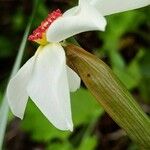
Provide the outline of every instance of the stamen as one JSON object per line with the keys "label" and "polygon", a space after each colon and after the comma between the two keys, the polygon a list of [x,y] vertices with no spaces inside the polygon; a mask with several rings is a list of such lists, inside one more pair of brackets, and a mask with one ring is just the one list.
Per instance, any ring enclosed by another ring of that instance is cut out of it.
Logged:
{"label": "stamen", "polygon": [[48,16],[41,24],[38,28],[34,30],[32,34],[28,37],[28,40],[36,42],[42,45],[45,45],[47,42],[46,37],[45,35],[46,31],[51,24],[58,18],[61,16],[62,16],[62,14],[60,10],[58,9],[52,12],[53,13],[48,14]]}

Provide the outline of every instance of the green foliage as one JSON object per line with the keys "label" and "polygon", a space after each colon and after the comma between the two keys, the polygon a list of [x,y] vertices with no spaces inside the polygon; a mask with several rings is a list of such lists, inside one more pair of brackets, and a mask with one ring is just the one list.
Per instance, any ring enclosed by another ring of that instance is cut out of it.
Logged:
{"label": "green foliage", "polygon": [[[105,32],[103,33],[99,33],[99,38],[103,39],[104,43],[102,47],[100,52],[104,54],[102,55],[107,55],[110,61],[111,66],[114,72],[125,85],[129,90],[136,89],[134,88],[139,88],[143,94],[143,99],[147,99],[148,101],[149,92],[146,90],[150,89],[145,83],[149,83],[150,79],[148,78],[143,77],[143,71],[140,70],[143,70],[148,71],[150,69],[144,69],[145,65],[149,66],[149,59],[146,60],[146,65],[144,61],[144,63],[140,63],[140,58],[141,60],[144,54],[148,59],[147,52],[147,50],[142,47],[138,49],[139,51],[134,58],[132,58],[131,62],[127,64],[125,60],[121,54],[121,47],[126,45],[124,44],[122,40],[124,36],[130,33],[140,34],[141,38],[142,38],[146,41],[149,42],[150,39],[147,37],[139,27],[143,25],[143,23],[148,24],[148,20],[149,12],[147,7],[145,11],[142,9],[114,15],[107,17],[108,24]],[[132,47],[131,46],[131,51],[133,51]]]}
{"label": "green foliage", "polygon": [[145,102],[150,103],[150,58],[149,60],[150,56],[150,52],[147,50],[145,50],[145,52],[143,56],[140,60],[140,63],[139,63],[141,75],[142,81],[141,79],[140,84],[141,86],[139,87],[141,94],[143,97],[145,101]]}
{"label": "green foliage", "polygon": [[[133,89],[138,86],[141,80],[141,74],[139,66],[139,63],[138,63],[143,54],[143,53],[142,49],[133,60],[132,58],[132,60],[129,64],[124,66],[125,67],[116,67],[117,65],[113,68],[114,71],[119,78],[124,84],[128,89]],[[117,62],[117,58],[115,57],[114,59],[116,60],[116,64],[122,64],[118,62],[120,61]]]}
{"label": "green foliage", "polygon": [[46,150],[73,150],[73,147],[67,142],[63,142],[65,143],[52,143],[47,146]]}
{"label": "green foliage", "polygon": [[[25,115],[25,118],[21,121],[21,125],[24,131],[25,130],[30,135],[33,140],[38,141],[43,141],[47,143],[54,139],[58,139],[60,140],[65,144],[53,143],[48,144],[48,148],[49,146],[52,150],[55,149],[60,149],[61,146],[62,150],[64,145],[64,150],[68,150],[65,148],[70,146],[66,143],[70,144],[67,139],[72,133],[68,131],[61,131],[57,129],[51,124],[49,122],[42,114],[30,99],[27,108]],[[83,125],[87,126],[88,125],[94,122],[91,121],[93,120],[97,120],[97,118],[101,116],[103,112],[103,110],[95,101],[95,99],[91,95],[86,89],[80,88],[76,93],[72,93],[71,96],[72,109],[73,115],[73,119],[75,127],[77,127]],[[90,137],[86,136],[88,137],[83,138],[83,142],[81,142],[81,148],[82,148],[88,144],[88,140],[91,144],[92,143],[91,147],[95,145],[96,141],[95,138]],[[91,129],[88,133],[89,134],[91,133]]]}
{"label": "green foliage", "polygon": [[71,98],[72,108],[74,124],[77,126],[85,124],[89,124],[93,119],[99,116],[103,113],[103,110],[100,106],[99,108],[99,104],[95,102],[95,98],[86,90],[82,88],[80,90],[74,93],[73,92]]}
{"label": "green foliage", "polygon": [[21,124],[24,130],[28,132],[31,136],[31,138],[37,141],[48,141],[54,138],[58,138],[62,139],[66,138],[69,134],[69,132],[61,132],[49,123],[49,122],[38,109],[31,100],[28,102],[27,109],[25,114],[25,118],[21,122]]}
{"label": "green foliage", "polygon": [[96,139],[97,141],[96,137],[88,137],[88,136],[84,138],[79,148],[77,149],[80,150],[86,150],[84,149],[89,150],[93,150],[96,146],[97,142]]}
{"label": "green foliage", "polygon": [[12,53],[10,49],[11,49],[11,43],[7,38],[0,36],[0,42],[1,40],[0,45],[0,50],[1,48],[0,54],[0,58],[5,58],[11,55]]}

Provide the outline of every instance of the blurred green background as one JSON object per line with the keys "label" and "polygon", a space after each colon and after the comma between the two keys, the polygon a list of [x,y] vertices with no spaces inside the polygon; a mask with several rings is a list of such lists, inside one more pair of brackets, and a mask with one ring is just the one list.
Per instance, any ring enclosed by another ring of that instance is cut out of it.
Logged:
{"label": "blurred green background", "polygon": [[[126,135],[123,130],[119,128],[117,124],[106,114],[102,107],[96,102],[94,98],[85,87],[83,83],[82,86],[76,93],[71,93],[71,101],[73,114],[74,128],[74,132],[66,132],[57,130],[54,126],[51,125],[31,101],[29,101],[26,111],[24,121],[14,118],[10,115],[5,138],[4,148],[7,150],[32,150],[36,149],[41,150],[100,150],[98,149],[107,150],[137,150],[139,149],[136,144],[131,141]],[[150,20],[149,18],[150,14],[149,7],[113,15],[107,17],[108,24],[105,32],[88,32],[77,35],[75,38],[83,48],[97,56],[109,65],[120,79],[130,91],[140,105],[147,114],[150,114],[150,36]],[[0,100],[2,99],[13,64],[27,23],[31,14],[33,6],[33,0],[0,0],[0,78]],[[77,1],[73,0],[39,0],[39,4],[32,26],[34,30],[47,15],[51,11],[59,8],[63,11],[77,4]],[[35,43],[27,42],[24,58],[22,64],[32,56],[36,50],[37,46]]]}

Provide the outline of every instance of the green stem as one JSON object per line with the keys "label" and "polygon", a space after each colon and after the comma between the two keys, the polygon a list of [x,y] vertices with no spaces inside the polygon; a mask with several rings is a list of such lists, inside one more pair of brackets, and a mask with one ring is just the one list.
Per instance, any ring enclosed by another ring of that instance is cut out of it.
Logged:
{"label": "green stem", "polygon": [[[9,80],[16,74],[20,67],[22,59],[24,52],[27,39],[27,38],[29,34],[30,29],[35,13],[38,3],[38,0],[35,0],[34,3],[34,8],[28,24],[25,31],[22,41],[20,45],[18,53],[14,64],[12,72],[10,76]],[[7,101],[6,94],[3,95],[5,95],[3,99],[2,104],[0,108],[0,150],[2,149],[3,142],[6,128],[8,116],[9,108]]]}

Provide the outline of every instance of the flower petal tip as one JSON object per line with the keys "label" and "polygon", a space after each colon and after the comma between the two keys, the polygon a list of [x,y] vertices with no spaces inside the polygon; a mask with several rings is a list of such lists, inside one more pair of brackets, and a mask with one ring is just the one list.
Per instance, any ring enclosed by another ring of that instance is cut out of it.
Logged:
{"label": "flower petal tip", "polygon": [[67,126],[68,126],[68,130],[72,132],[73,132],[73,124],[68,123]]}
{"label": "flower petal tip", "polygon": [[[10,100],[10,95],[9,94],[11,94],[9,93],[9,90],[8,90],[9,88],[8,87],[6,92],[7,102],[8,102],[9,106],[13,115],[19,118],[22,120],[24,116],[24,114],[21,114],[21,113],[17,112],[17,109],[13,107],[11,100]],[[9,87],[9,86],[8,86]],[[23,113],[24,113],[24,112]]]}
{"label": "flower petal tip", "polygon": [[71,122],[72,123],[66,122],[65,125],[60,124],[58,125],[52,123],[56,128],[62,131],[68,131],[73,132],[73,123]]}
{"label": "flower petal tip", "polygon": [[73,128],[68,131],[73,132]]}
{"label": "flower petal tip", "polygon": [[99,24],[99,30],[103,32],[105,31],[107,26],[107,22],[105,18],[103,20],[103,25],[101,27]]}
{"label": "flower petal tip", "polygon": [[14,115],[15,116],[18,118],[20,118],[22,121],[24,117],[24,114],[20,114],[16,113],[13,109],[12,112]]}

